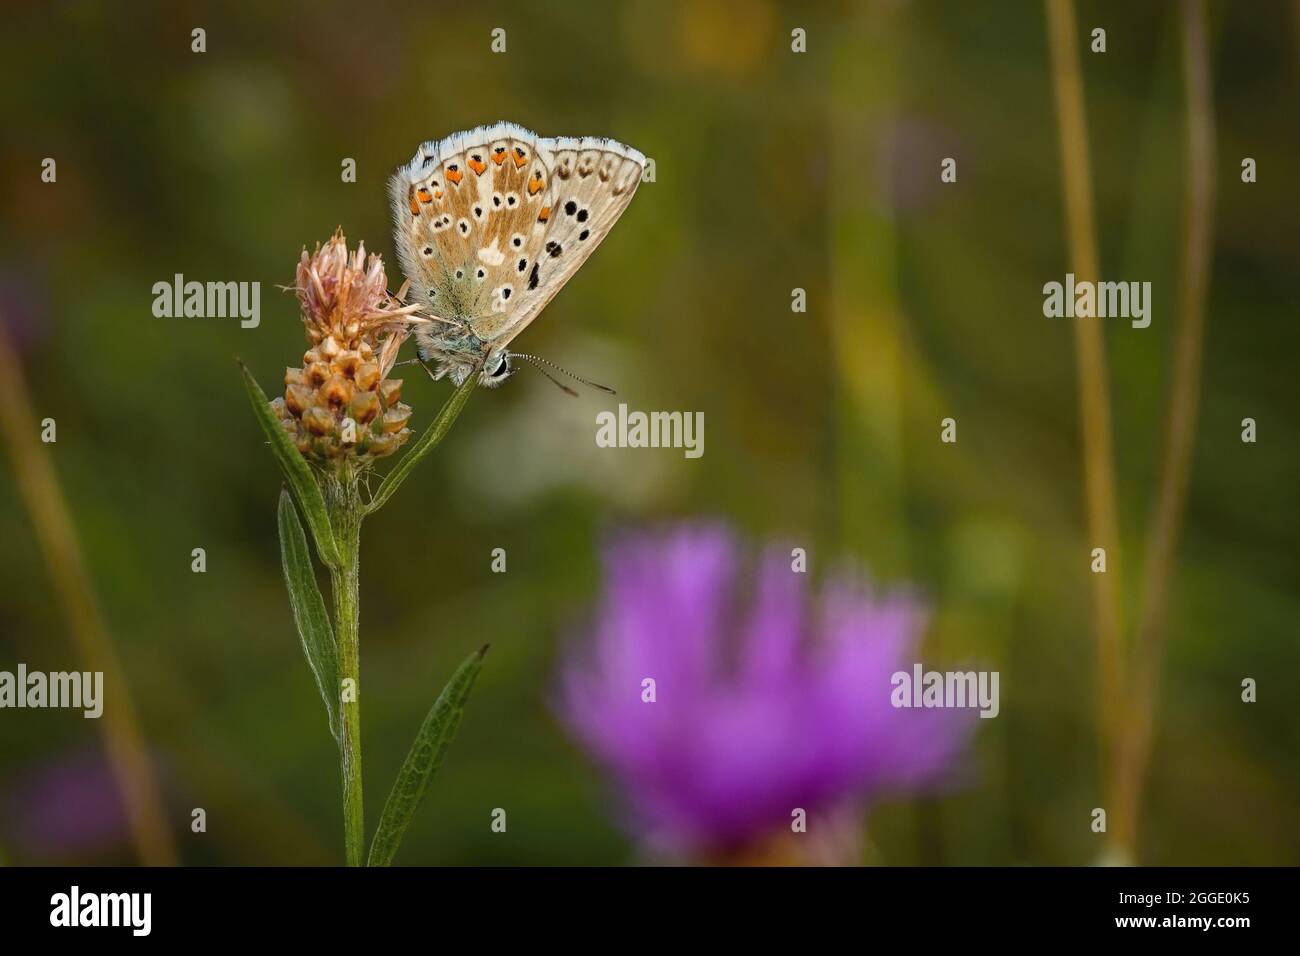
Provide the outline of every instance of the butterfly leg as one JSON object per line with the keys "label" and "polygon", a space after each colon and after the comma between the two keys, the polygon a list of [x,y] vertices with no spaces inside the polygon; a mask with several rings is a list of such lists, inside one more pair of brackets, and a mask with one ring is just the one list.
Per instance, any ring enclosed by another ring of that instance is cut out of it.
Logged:
{"label": "butterfly leg", "polygon": [[423,359],[416,358],[418,359],[411,360],[419,363],[429,375],[432,381],[437,382],[442,378],[444,373],[435,373]]}

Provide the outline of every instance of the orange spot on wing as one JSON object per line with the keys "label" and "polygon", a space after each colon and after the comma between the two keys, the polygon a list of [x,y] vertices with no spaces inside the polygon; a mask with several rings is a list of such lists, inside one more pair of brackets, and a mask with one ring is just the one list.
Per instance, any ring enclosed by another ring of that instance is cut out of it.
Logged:
{"label": "orange spot on wing", "polygon": [[506,157],[506,151],[502,146],[493,152],[492,160],[496,165],[500,166]]}
{"label": "orange spot on wing", "polygon": [[537,221],[543,223],[547,222],[549,218],[551,210],[551,207],[547,206],[540,211]]}
{"label": "orange spot on wing", "polygon": [[417,216],[419,215],[420,211],[419,205],[415,198],[411,198],[409,201],[409,207],[412,215]]}
{"label": "orange spot on wing", "polygon": [[454,184],[458,185],[463,180],[463,174],[459,170],[449,169],[446,172],[446,178]]}
{"label": "orange spot on wing", "polygon": [[432,201],[433,197],[431,193],[426,189],[422,188],[417,191],[416,195],[421,203],[428,203]]}
{"label": "orange spot on wing", "polygon": [[441,199],[443,195],[442,189],[439,189],[434,191],[433,195],[435,199]]}
{"label": "orange spot on wing", "polygon": [[469,167],[478,175],[481,175],[487,170],[487,164],[475,159],[470,159],[468,162]]}
{"label": "orange spot on wing", "polygon": [[542,189],[544,185],[543,180],[539,177],[532,177],[528,183],[528,192],[530,196],[534,195]]}
{"label": "orange spot on wing", "polygon": [[514,165],[518,168],[524,166],[528,161],[527,157],[521,156],[517,153],[513,155]]}

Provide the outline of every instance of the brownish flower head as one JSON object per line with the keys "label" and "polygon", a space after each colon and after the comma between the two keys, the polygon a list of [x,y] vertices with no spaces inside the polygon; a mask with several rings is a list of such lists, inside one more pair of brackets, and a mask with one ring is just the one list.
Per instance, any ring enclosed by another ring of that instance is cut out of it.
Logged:
{"label": "brownish flower head", "polygon": [[302,455],[318,463],[338,466],[350,462],[366,465],[397,450],[413,433],[406,426],[412,410],[400,401],[402,380],[386,378],[412,323],[422,321],[412,316],[415,306],[403,306],[387,292],[387,279],[380,256],[366,256],[363,243],[350,254],[341,230],[310,255],[304,250],[297,268],[296,282],[309,348],[300,367],[286,368],[284,395],[271,403]]}

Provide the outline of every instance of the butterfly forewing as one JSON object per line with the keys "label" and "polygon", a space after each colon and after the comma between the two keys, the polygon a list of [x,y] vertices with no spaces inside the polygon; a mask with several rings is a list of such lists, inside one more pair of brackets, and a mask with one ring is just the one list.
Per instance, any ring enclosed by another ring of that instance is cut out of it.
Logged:
{"label": "butterfly forewing", "polygon": [[[390,182],[400,263],[412,284],[412,295],[435,315],[465,324],[482,344],[483,353],[503,347],[530,323],[604,238],[630,201],[641,178],[645,160],[639,152],[614,141],[595,138],[542,139],[514,124],[498,124],[424,144],[410,163],[399,169]],[[422,330],[422,343],[436,351],[447,348],[456,331],[436,326]]]}

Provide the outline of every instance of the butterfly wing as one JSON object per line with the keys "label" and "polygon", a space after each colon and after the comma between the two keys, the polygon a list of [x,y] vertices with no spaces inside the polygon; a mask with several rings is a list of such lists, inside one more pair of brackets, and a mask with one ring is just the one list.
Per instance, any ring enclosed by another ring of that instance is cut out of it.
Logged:
{"label": "butterfly wing", "polygon": [[[609,232],[631,200],[646,164],[642,153],[611,140],[595,138],[539,138],[522,127],[505,123],[461,133],[422,146],[410,163],[396,171],[390,182],[399,260],[412,285],[411,295],[436,315],[464,323],[483,344],[484,351],[502,348],[534,319]],[[437,327],[424,332],[434,346],[453,333]]]}

